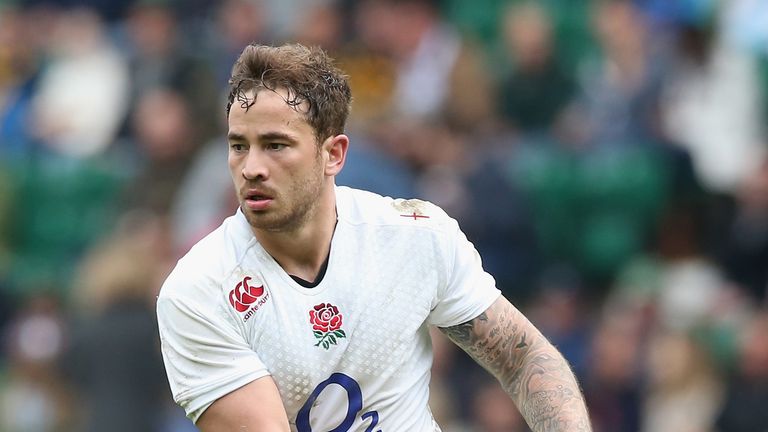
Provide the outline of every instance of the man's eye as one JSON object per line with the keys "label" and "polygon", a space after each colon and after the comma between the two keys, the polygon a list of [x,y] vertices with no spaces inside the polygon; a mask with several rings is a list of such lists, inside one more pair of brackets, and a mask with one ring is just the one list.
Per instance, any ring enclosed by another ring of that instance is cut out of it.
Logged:
{"label": "man's eye", "polygon": [[268,149],[273,150],[281,150],[286,147],[286,145],[281,143],[269,143],[267,146]]}
{"label": "man's eye", "polygon": [[232,150],[237,151],[241,151],[245,149],[245,146],[242,144],[232,144],[231,146]]}

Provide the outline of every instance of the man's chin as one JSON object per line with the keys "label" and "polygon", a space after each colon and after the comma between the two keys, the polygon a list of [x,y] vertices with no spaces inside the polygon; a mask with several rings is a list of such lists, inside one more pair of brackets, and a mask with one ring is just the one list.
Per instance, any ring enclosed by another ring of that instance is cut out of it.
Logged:
{"label": "man's chin", "polygon": [[249,209],[247,207],[242,210],[248,223],[252,228],[257,230],[274,232],[275,231],[281,231],[285,223],[272,217],[263,211],[256,211]]}

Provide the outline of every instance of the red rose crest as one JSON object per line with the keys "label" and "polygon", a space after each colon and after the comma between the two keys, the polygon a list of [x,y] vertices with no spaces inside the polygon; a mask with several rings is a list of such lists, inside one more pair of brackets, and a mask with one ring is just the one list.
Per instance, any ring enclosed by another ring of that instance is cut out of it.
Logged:
{"label": "red rose crest", "polygon": [[249,285],[248,282],[252,279],[250,276],[246,276],[242,281],[238,283],[234,289],[229,293],[229,300],[232,306],[239,312],[244,312],[249,309],[250,305],[256,302],[258,298],[264,293],[264,289],[263,285],[255,287]]}
{"label": "red rose crest", "polygon": [[342,338],[346,338],[346,334],[342,328],[342,316],[337,307],[329,303],[321,303],[313,307],[309,312],[309,319],[313,329],[313,334],[319,340],[314,346],[321,346],[327,350],[332,345],[336,345],[338,340]]}

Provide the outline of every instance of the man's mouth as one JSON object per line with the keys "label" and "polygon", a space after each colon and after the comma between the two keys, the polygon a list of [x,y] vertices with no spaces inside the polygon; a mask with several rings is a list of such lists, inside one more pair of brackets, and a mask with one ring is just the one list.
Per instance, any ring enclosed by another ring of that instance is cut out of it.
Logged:
{"label": "man's mouth", "polygon": [[259,191],[251,191],[244,195],[244,203],[246,207],[252,210],[256,211],[260,210],[264,210],[271,204],[273,200],[272,196],[271,196]]}
{"label": "man's mouth", "polygon": [[271,198],[265,195],[257,194],[250,194],[246,196],[246,200],[255,201],[259,201],[268,199],[272,199]]}

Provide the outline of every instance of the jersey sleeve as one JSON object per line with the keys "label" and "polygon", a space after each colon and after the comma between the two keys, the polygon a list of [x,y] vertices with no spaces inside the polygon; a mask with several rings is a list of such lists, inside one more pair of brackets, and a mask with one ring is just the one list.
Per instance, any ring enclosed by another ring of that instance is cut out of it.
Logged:
{"label": "jersey sleeve", "polygon": [[[236,324],[219,302],[211,301],[193,300],[194,296],[165,295],[161,293],[157,303],[157,311],[163,358],[171,390],[175,401],[184,408],[188,417],[195,422],[208,407],[219,398],[269,373],[265,365],[248,344]],[[182,282],[169,278],[164,286],[163,291],[171,285]],[[186,285],[185,292],[195,292],[194,286]]]}
{"label": "jersey sleeve", "polygon": [[485,311],[500,295],[500,291],[496,287],[494,278],[483,269],[480,256],[473,245],[459,228],[457,222],[453,221],[447,256],[452,257],[448,262],[446,271],[447,279],[445,286],[439,287],[433,307],[428,318],[428,323],[440,327],[449,327],[467,322],[475,318]]}

